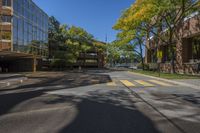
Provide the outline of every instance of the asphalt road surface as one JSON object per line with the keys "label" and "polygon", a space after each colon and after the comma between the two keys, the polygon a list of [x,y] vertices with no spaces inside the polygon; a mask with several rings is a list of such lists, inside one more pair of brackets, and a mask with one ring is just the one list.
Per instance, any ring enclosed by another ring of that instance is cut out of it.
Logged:
{"label": "asphalt road surface", "polygon": [[27,81],[22,84],[0,89],[0,133],[200,133],[200,91],[185,87],[141,76],[135,75],[126,71],[91,71],[93,70],[82,73],[72,73],[68,72],[58,73],[60,72],[39,73],[30,76]]}

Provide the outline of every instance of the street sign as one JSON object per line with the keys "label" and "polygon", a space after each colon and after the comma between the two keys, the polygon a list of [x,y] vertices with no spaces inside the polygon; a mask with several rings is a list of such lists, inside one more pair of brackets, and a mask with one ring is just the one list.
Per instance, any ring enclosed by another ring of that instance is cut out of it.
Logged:
{"label": "street sign", "polygon": [[158,58],[162,59],[163,55],[163,52],[159,50],[157,52],[157,58]]}
{"label": "street sign", "polygon": [[158,58],[157,63],[161,63],[162,62],[163,52],[160,50],[158,50],[157,53],[157,60]]}

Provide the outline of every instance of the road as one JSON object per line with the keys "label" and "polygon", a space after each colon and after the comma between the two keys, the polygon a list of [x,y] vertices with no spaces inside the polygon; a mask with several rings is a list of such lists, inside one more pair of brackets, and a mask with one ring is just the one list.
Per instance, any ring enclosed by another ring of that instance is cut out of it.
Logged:
{"label": "road", "polygon": [[3,133],[199,133],[200,129],[200,91],[185,87],[133,74],[126,71],[111,71],[105,70],[93,71],[91,70],[83,73],[61,72],[53,72],[36,74],[29,77],[27,81],[22,84],[0,89],[0,132]]}

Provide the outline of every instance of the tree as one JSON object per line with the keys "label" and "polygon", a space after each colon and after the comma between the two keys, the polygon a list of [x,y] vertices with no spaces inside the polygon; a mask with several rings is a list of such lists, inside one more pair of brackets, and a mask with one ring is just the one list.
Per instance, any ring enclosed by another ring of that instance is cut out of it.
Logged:
{"label": "tree", "polygon": [[48,34],[49,40],[48,38],[49,42],[48,41],[49,47],[48,45],[49,49],[49,57],[52,58],[53,58],[53,54],[54,54],[53,52],[57,49],[58,43],[59,38],[58,40],[58,38],[60,26],[60,22],[53,16],[52,15],[49,19],[49,25]]}
{"label": "tree", "polygon": [[128,44],[123,44],[122,46],[122,42],[119,40],[115,40],[117,41],[114,41],[111,43],[107,45],[107,53],[108,51],[107,55],[108,53],[107,57],[109,58],[107,58],[108,62],[112,65],[110,66],[116,65],[116,63],[127,63],[129,59],[129,61],[134,61],[135,55],[133,51],[134,47],[133,49],[133,46],[127,43]]}
{"label": "tree", "polygon": [[[55,17],[50,17],[49,22],[49,51],[51,54],[50,58],[54,58],[56,60],[55,63],[62,64],[62,68],[64,66],[63,63],[72,65],[71,66],[71,68],[75,62],[76,64],[80,56],[82,56],[86,57],[86,53],[91,50],[102,51],[106,48],[105,47],[104,44],[94,39],[93,35],[92,35],[82,28],[81,27],[71,26],[65,25],[67,24],[61,25],[59,22]],[[83,65],[85,65],[85,60],[82,61],[84,62],[78,62],[80,66]]]}
{"label": "tree", "polygon": [[146,36],[145,37],[145,33],[139,30],[128,30],[130,31],[125,31],[118,33],[117,38],[120,43],[122,44],[120,45],[128,45],[133,46],[128,48],[132,48],[128,50],[130,51],[130,50],[134,52],[137,57],[139,57],[140,62],[141,61],[143,71],[145,69],[144,65],[144,61],[143,54],[144,48],[145,46],[144,41],[143,41]]}
{"label": "tree", "polygon": [[[131,31],[135,30],[140,33],[146,33],[146,39],[142,40],[145,41],[149,38],[150,33],[151,34],[152,34],[157,42],[158,43],[164,43],[169,45],[170,46],[173,58],[172,59],[172,63],[173,73],[175,72],[175,68],[174,57],[175,56],[173,48],[173,43],[172,43],[175,38],[179,41],[181,41],[179,37],[180,37],[178,32],[180,27],[183,23],[184,18],[189,14],[199,9],[199,1],[197,0],[161,0],[163,1],[157,0],[136,0],[134,4],[132,4],[130,8],[124,11],[122,15],[119,19],[114,27],[114,29],[127,33]],[[165,28],[166,32],[163,32]],[[156,48],[159,49],[159,46]]]}

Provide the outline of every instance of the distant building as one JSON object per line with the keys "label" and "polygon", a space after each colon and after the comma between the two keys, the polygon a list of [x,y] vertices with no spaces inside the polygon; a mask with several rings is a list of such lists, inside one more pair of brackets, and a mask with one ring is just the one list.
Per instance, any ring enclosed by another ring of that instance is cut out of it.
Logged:
{"label": "distant building", "polygon": [[[182,25],[181,24],[178,30],[178,36],[179,40],[175,39],[174,38],[172,46],[173,45],[175,52],[175,68],[177,73],[196,74],[200,74],[200,17],[199,12],[196,12],[190,15],[191,16],[186,17]],[[147,45],[145,60],[146,63],[157,63],[157,57],[156,55],[157,47],[159,47],[163,54],[163,56],[161,60],[161,70],[164,72],[170,72],[172,71],[172,67],[171,63],[172,57],[169,45],[161,44],[163,43],[156,42],[154,36],[151,36],[147,41],[146,47]],[[167,31],[166,29],[164,30],[163,28],[163,32]]]}
{"label": "distant building", "polygon": [[106,54],[105,48],[103,48],[106,44],[103,42],[98,41],[94,40],[93,42],[93,46],[90,50],[85,53],[80,53],[79,58],[78,58],[76,63],[74,65],[75,67],[82,66],[80,67],[93,68],[103,68],[106,62],[105,57],[105,52]]}
{"label": "distant building", "polygon": [[36,71],[37,67],[39,69],[41,65],[41,60],[48,55],[47,42],[48,44],[48,15],[43,11],[31,0],[0,0],[0,64],[1,70],[5,72],[26,71]]}

